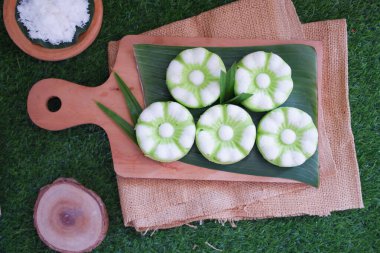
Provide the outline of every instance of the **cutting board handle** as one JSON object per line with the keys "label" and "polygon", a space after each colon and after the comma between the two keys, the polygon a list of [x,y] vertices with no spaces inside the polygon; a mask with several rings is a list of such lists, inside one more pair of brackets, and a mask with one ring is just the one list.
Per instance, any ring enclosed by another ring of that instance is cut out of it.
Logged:
{"label": "cutting board handle", "polygon": [[[89,87],[83,86],[60,79],[51,78],[42,80],[36,83],[29,92],[27,104],[27,109],[30,117],[33,122],[40,127],[49,130],[60,130],[83,124],[97,123],[97,117],[96,112],[99,112],[94,99],[99,90],[99,87]],[[55,110],[48,104],[55,103]]]}

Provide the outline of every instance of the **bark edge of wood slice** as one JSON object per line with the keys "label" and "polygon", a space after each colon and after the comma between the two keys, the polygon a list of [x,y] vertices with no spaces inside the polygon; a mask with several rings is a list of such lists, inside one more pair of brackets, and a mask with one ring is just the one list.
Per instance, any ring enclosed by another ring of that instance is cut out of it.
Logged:
{"label": "bark edge of wood slice", "polygon": [[40,238],[47,246],[56,251],[69,253],[84,252],[89,252],[98,246],[102,242],[106,235],[109,223],[108,216],[104,203],[98,195],[85,187],[72,178],[59,178],[52,183],[41,188],[38,195],[34,208],[34,225]]}

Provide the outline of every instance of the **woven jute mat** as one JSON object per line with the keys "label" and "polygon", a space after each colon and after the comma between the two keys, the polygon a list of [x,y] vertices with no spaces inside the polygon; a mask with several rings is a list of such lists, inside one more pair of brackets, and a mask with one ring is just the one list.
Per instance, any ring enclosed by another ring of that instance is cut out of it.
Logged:
{"label": "woven jute mat", "polygon": [[[330,154],[333,162],[330,166],[321,168],[319,189],[299,184],[261,183],[171,180],[137,179],[117,177],[120,199],[125,226],[133,226],[139,231],[168,228],[182,225],[194,221],[213,219],[224,221],[305,215],[327,216],[333,211],[343,210],[363,207],[359,174],[354,142],[351,128],[348,95],[348,69],[346,21],[342,20],[325,21],[306,24],[301,24],[291,0],[242,0],[208,11],[197,16],[170,24],[145,33],[154,36],[197,37],[276,39],[296,39],[317,40],[323,42],[323,79],[319,83],[319,97],[320,107],[319,128],[326,136],[320,143],[319,149],[325,152],[324,158]],[[114,63],[119,42],[109,42],[108,53],[110,71]]]}

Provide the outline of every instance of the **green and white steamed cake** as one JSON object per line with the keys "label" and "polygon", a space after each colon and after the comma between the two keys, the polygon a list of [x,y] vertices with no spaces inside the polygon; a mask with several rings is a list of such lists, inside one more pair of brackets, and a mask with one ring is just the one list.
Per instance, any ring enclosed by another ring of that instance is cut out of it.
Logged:
{"label": "green and white steamed cake", "polygon": [[259,51],[247,55],[238,63],[235,78],[235,93],[238,95],[242,93],[248,93],[253,94],[250,98],[242,102],[245,107],[255,112],[269,111],[283,104],[288,98],[293,88],[293,82],[291,76],[291,69],[287,63],[279,56],[273,53]]}
{"label": "green and white steamed cake", "polygon": [[194,142],[196,129],[195,128],[194,120],[190,112],[183,106],[175,102],[154,102],[142,111],[135,127],[138,144],[145,156],[157,161],[166,162],[170,162],[178,160],[185,156],[188,153]]}
{"label": "green and white steamed cake", "polygon": [[227,105],[215,105],[204,112],[197,123],[196,140],[196,145],[205,158],[212,162],[220,164],[230,164],[238,162],[248,155],[254,146],[256,134],[256,128],[249,114],[239,106],[229,104]]}
{"label": "green and white steamed cake", "polygon": [[220,75],[221,71],[226,71],[224,64],[220,57],[204,48],[185,49],[174,59],[170,63],[167,70],[166,81],[169,91],[176,101],[190,108],[201,108],[212,104],[220,97]]}
{"label": "green and white steamed cake", "polygon": [[317,129],[313,122],[311,117],[305,112],[299,109],[291,107],[282,107],[274,110],[265,115],[261,120],[258,127],[257,136],[257,145],[260,152],[267,161],[280,167],[294,167],[302,164],[316,152],[318,141],[318,134]]}

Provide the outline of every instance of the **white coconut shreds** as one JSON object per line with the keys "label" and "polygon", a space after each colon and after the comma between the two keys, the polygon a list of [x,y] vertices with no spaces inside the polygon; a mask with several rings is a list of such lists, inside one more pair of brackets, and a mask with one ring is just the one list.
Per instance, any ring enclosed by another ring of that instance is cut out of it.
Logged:
{"label": "white coconut shreds", "polygon": [[51,44],[56,45],[67,42],[72,42],[77,29],[77,27],[83,28],[89,20],[90,16],[88,8],[89,4],[88,0],[21,0],[16,10],[19,12],[19,21],[27,28],[30,39],[40,39]]}

